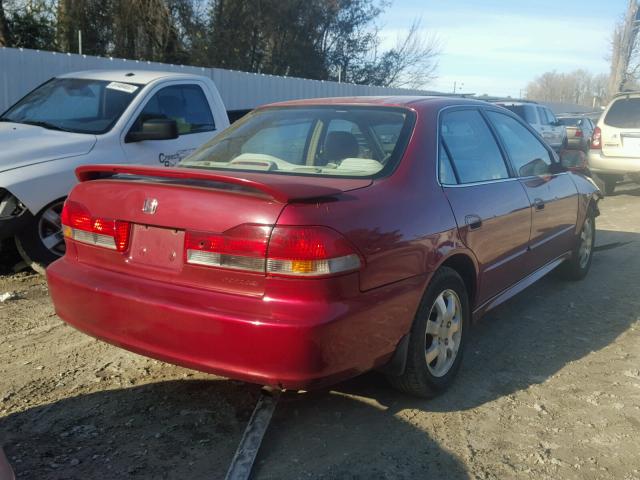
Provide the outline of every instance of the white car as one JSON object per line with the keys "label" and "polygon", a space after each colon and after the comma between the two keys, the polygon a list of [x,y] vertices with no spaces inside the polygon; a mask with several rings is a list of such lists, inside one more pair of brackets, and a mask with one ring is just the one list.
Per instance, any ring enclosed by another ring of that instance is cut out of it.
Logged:
{"label": "white car", "polygon": [[591,171],[597,175],[604,185],[604,190],[607,195],[613,194],[617,183],[626,174],[640,184],[640,92],[629,92],[616,95],[608,105],[598,121],[592,137],[588,157],[588,164]]}
{"label": "white car", "polygon": [[559,121],[548,107],[531,102],[508,102],[503,101],[495,103],[515,113],[532,126],[551,147],[558,152],[567,147],[567,134],[565,126]]}
{"label": "white car", "polygon": [[61,230],[60,215],[64,200],[76,181],[74,170],[79,165],[105,163],[124,163],[171,166],[229,125],[226,110],[213,81],[203,76],[149,71],[90,71],[64,75],[51,79],[28,94],[0,116],[0,240],[13,237],[22,257],[37,270],[42,271],[46,265],[64,253],[64,243]]}

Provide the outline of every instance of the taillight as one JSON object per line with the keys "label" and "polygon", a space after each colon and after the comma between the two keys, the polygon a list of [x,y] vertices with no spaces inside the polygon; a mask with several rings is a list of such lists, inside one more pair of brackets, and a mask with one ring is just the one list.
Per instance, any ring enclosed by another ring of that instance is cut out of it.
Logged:
{"label": "taillight", "polygon": [[119,252],[125,252],[128,248],[130,233],[130,224],[128,222],[100,217],[93,217],[84,206],[76,202],[70,201],[66,201],[62,212],[61,219],[64,237],[83,243],[99,246],[115,250]]}
{"label": "taillight", "polygon": [[590,148],[593,149],[601,149],[602,147],[602,135],[600,127],[596,127],[594,130],[591,140],[591,143]]}
{"label": "taillight", "polygon": [[348,241],[336,231],[325,227],[308,227],[272,226],[244,224],[219,234],[196,232],[186,232],[185,243],[185,262],[192,264],[213,267],[257,272],[283,276],[327,276],[357,270],[361,265],[360,257]]}
{"label": "taillight", "polygon": [[213,234],[201,232],[186,232],[185,239],[185,262],[192,264],[223,268],[260,272],[265,272],[267,244],[272,227],[261,225],[244,224],[233,228],[221,234]]}
{"label": "taillight", "polygon": [[268,248],[267,273],[275,275],[298,276],[325,276],[359,269],[361,265],[360,257],[348,241],[336,231],[325,227],[300,227],[276,226],[272,233]]}
{"label": "taillight", "polygon": [[575,132],[574,137],[583,137],[583,133],[582,129],[577,128]]}

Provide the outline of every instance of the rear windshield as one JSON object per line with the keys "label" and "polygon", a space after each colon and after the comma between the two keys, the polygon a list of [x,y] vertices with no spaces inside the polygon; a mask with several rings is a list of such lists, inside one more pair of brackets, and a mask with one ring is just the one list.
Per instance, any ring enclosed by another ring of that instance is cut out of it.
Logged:
{"label": "rear windshield", "polygon": [[383,175],[391,171],[403,155],[414,123],[413,112],[404,109],[385,107],[361,107],[334,106],[330,107],[293,107],[260,109],[246,116],[192,154],[181,161],[179,166],[240,171],[258,171],[278,174],[353,177],[371,177]]}
{"label": "rear windshield", "polygon": [[580,118],[560,118],[558,119],[563,125],[573,127],[581,126],[582,123]]}
{"label": "rear windshield", "polygon": [[518,105],[502,104],[503,107],[506,108],[516,114],[527,122],[530,123],[536,123],[536,120],[533,108],[527,105]]}
{"label": "rear windshield", "polygon": [[607,113],[604,122],[606,125],[618,128],[640,128],[640,98],[619,98],[612,104]]}

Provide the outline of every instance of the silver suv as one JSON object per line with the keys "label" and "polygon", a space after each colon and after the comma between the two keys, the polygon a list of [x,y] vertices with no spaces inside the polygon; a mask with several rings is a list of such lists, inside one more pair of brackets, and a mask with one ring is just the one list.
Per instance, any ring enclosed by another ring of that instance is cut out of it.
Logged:
{"label": "silver suv", "polygon": [[640,183],[640,92],[629,92],[616,95],[611,101],[601,116],[593,133],[588,156],[589,169],[598,176],[604,185],[605,194],[613,194],[617,182],[621,180],[625,174],[629,174],[635,181]]}
{"label": "silver suv", "polygon": [[532,102],[508,102],[503,101],[495,103],[515,113],[532,126],[553,149],[557,151],[567,147],[567,134],[565,126],[559,121],[548,107]]}

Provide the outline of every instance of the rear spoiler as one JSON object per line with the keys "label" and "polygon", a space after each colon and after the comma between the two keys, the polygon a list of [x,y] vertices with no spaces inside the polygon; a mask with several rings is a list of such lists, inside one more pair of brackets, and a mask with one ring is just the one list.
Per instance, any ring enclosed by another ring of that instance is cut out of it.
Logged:
{"label": "rear spoiler", "polygon": [[329,196],[342,193],[343,190],[327,186],[299,182],[295,183],[283,176],[264,174],[242,173],[242,177],[202,169],[186,168],[115,165],[88,165],[76,168],[75,173],[80,182],[105,179],[118,175],[128,175],[155,178],[169,178],[187,180],[195,180],[215,182],[230,184],[258,191],[269,196],[280,203],[287,203],[294,200],[301,200]]}

